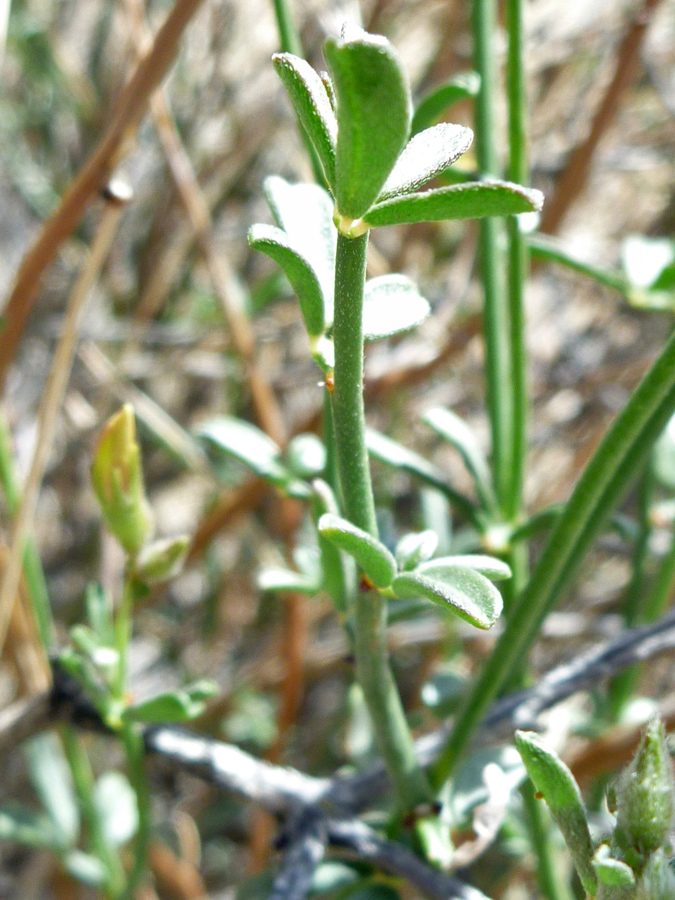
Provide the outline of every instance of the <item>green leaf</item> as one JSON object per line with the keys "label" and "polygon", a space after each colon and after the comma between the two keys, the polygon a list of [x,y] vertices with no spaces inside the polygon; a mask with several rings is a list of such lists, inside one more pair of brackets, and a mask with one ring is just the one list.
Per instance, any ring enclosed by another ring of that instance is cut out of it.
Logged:
{"label": "green leaf", "polygon": [[290,591],[314,596],[320,589],[320,583],[316,578],[309,574],[280,567],[267,567],[260,572],[257,579],[257,584],[260,591],[267,592]]}
{"label": "green leaf", "polygon": [[21,804],[13,802],[9,802],[0,807],[0,840],[16,842],[25,846],[38,849],[49,849],[57,851],[63,846],[60,837],[47,817],[41,813],[37,813]]}
{"label": "green leaf", "polygon": [[75,625],[70,631],[70,637],[75,647],[85,656],[89,659],[94,666],[104,672],[108,672],[119,663],[119,655],[116,649],[108,644],[104,643],[94,631],[85,625]]}
{"label": "green leaf", "polygon": [[416,285],[404,275],[392,274],[377,277],[366,282],[365,289],[363,313],[363,326],[364,340],[372,341],[408,331],[415,327],[427,318],[430,312],[429,302],[418,293]]}
{"label": "green leaf", "polygon": [[419,564],[428,560],[432,557],[438,545],[438,537],[435,531],[427,530],[422,532],[406,534],[398,541],[395,552],[396,561],[400,570],[411,570]]}
{"label": "green leaf", "polygon": [[466,516],[473,519],[475,512],[473,502],[457,491],[449,484],[443,471],[429,462],[422,456],[412,451],[390,438],[372,429],[366,428],[366,444],[370,455],[391,466],[412,474],[449,497]]}
{"label": "green leaf", "polygon": [[216,684],[206,679],[195,683],[182,690],[178,690],[158,695],[148,700],[129,707],[124,711],[124,719],[154,724],[162,723],[185,722],[198,716],[203,712],[207,700],[215,694],[218,689]]}
{"label": "green leaf", "polygon": [[453,566],[440,566],[434,569],[404,573],[397,576],[391,586],[396,596],[405,599],[422,596],[440,606],[451,611],[474,626],[483,629],[489,629],[495,622],[502,610],[502,597],[491,582],[477,571]]}
{"label": "green leaf", "polygon": [[541,210],[544,196],[538,191],[507,182],[493,181],[482,181],[449,186],[419,193],[408,194],[386,200],[373,206],[364,217],[366,225],[371,227],[401,224],[410,224],[433,221],[511,215]]}
{"label": "green leaf", "polygon": [[74,789],[71,773],[58,737],[54,734],[46,733],[35,737],[26,744],[25,751],[30,779],[53,826],[53,830],[62,846],[70,846],[76,843],[80,829],[79,809]]}
{"label": "green leaf", "polygon": [[304,433],[295,436],[289,443],[285,453],[285,461],[289,469],[297,476],[304,479],[314,478],[321,475],[326,465],[326,449],[322,442],[316,435],[309,433]]}
{"label": "green leaf", "polygon": [[332,542],[335,546],[351,555],[363,571],[378,588],[387,588],[392,582],[396,573],[396,561],[388,549],[375,538],[346,520],[336,515],[326,514],[319,519],[318,528],[320,534]]}
{"label": "green leaf", "polygon": [[632,869],[625,862],[615,859],[610,856],[610,850],[607,844],[601,844],[597,849],[592,860],[592,864],[599,882],[610,887],[626,887],[635,883],[635,877]]}
{"label": "green leaf", "polygon": [[[339,550],[334,544],[319,532],[318,541],[323,588],[328,592],[337,610],[342,613],[346,613],[348,598],[354,595],[355,568],[353,559]],[[315,523],[326,513],[338,515],[339,511],[338,503],[328,483],[320,479],[315,479],[312,483],[312,516]]]}
{"label": "green leaf", "polygon": [[480,88],[480,75],[476,72],[468,72],[457,75],[450,81],[433,90],[422,99],[415,110],[412,121],[411,132],[415,134],[429,127],[452,105],[462,100],[475,98]]}
{"label": "green leaf", "polygon": [[570,770],[555,754],[541,743],[539,736],[533,733],[518,731],[515,736],[515,743],[536,790],[543,795],[553,818],[563,835],[584,888],[591,897],[596,893],[597,879],[592,863],[593,849],[585,809],[578,786]]}
{"label": "green leaf", "polygon": [[333,220],[333,200],[324,189],[314,184],[292,184],[277,176],[269,176],[264,181],[263,188],[276,225],[285,232],[291,245],[299,255],[309,263],[317,276],[325,301],[327,322],[332,321],[332,317],[337,233]]}
{"label": "green leaf", "polygon": [[256,426],[233,417],[223,416],[206,422],[197,429],[197,435],[207,441],[221,452],[232,456],[251,468],[257,475],[284,489],[293,496],[305,497],[308,493],[308,488],[304,483],[294,478],[282,462],[280,449],[276,443]]}
{"label": "green leaf", "polygon": [[69,874],[82,883],[92,888],[98,888],[103,886],[107,880],[108,874],[105,866],[99,858],[74,848],[62,857],[62,863]]}
{"label": "green leaf", "polygon": [[443,719],[453,714],[466,690],[467,684],[466,680],[452,670],[436,672],[422,687],[420,694],[420,698],[426,707],[432,711],[438,718]]}
{"label": "green leaf", "polygon": [[418,566],[416,571],[423,572],[431,577],[441,573],[446,568],[457,568],[470,569],[493,581],[505,580],[511,577],[512,573],[510,568],[504,561],[485,555],[475,554],[457,555],[441,557],[422,562]]}
{"label": "green leaf", "polygon": [[469,149],[473,138],[472,130],[460,125],[442,123],[424,130],[412,137],[399,157],[378,198],[379,203],[389,198],[414,191],[448,168]]}
{"label": "green leaf", "polygon": [[452,411],[442,408],[433,408],[423,413],[422,420],[440,436],[454,447],[460,454],[466,466],[474,481],[477,493],[486,509],[495,509],[496,502],[489,465],[474,431],[458,416]]}
{"label": "green leaf", "polygon": [[354,219],[361,218],[377,198],[408,139],[411,117],[411,102],[408,84],[396,52],[384,37],[369,35],[360,29],[346,29],[339,40],[327,40],[323,51],[332,77],[336,95],[338,128],[335,189],[337,208],[340,215]]}
{"label": "green leaf", "polygon": [[103,774],[98,778],[94,787],[93,799],[98,813],[99,822],[108,843],[116,847],[122,846],[132,839],[138,828],[139,820],[137,797],[127,778],[120,772],[110,771]]}
{"label": "green leaf", "polygon": [[474,814],[476,808],[490,801],[490,791],[486,783],[485,772],[488,766],[497,766],[503,774],[504,784],[510,793],[514,793],[526,779],[526,772],[520,757],[512,745],[482,748],[472,752],[460,766],[449,787],[446,803],[442,815],[448,818],[453,828],[462,829],[473,824]]}
{"label": "green leaf", "polygon": [[306,328],[310,338],[317,338],[323,333],[325,326],[326,304],[324,295],[318,275],[312,266],[281,229],[263,224],[257,224],[252,226],[249,232],[249,243],[252,248],[267,255],[282,268],[297,298]]}
{"label": "green leaf", "polygon": [[337,122],[325,86],[320,77],[305,60],[288,53],[273,55],[273,64],[287,91],[299,121],[315,148],[321,162],[327,182],[333,188],[335,181],[335,149],[337,133]]}

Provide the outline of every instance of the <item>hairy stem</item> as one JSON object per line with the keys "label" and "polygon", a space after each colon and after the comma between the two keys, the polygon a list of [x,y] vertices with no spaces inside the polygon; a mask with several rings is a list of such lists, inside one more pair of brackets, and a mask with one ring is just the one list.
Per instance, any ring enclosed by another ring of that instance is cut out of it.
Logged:
{"label": "hairy stem", "polygon": [[[339,235],[337,248],[333,336],[335,347],[334,389],[332,400],[336,458],[344,513],[353,524],[377,538],[377,528],[368,456],[365,440],[365,420],[363,396],[363,340],[362,321],[368,233],[354,239]],[[374,589],[357,592],[354,609],[354,625],[357,674],[369,709],[379,747],[394,785],[399,806],[406,810],[430,798],[430,792],[425,777],[417,762],[407,721],[388,661],[386,646],[386,611],[382,597]]]}

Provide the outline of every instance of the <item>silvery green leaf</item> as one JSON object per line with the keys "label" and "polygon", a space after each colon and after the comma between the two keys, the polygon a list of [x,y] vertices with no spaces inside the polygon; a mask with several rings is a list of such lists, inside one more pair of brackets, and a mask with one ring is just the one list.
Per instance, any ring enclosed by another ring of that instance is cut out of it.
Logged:
{"label": "silvery green leaf", "polygon": [[249,243],[255,250],[265,253],[282,268],[297,298],[309,337],[319,337],[325,329],[326,304],[321,282],[315,270],[302,253],[293,244],[284,231],[276,227],[263,224],[257,224],[252,226],[249,232]]}
{"label": "silvery green leaf", "polygon": [[366,226],[370,227],[458,219],[513,215],[528,212],[539,211],[543,204],[543,195],[538,191],[507,182],[491,181],[482,181],[449,186],[428,191],[397,196],[375,204],[364,217]]}
{"label": "silvery green leaf", "polygon": [[138,808],[136,795],[128,780],[121,772],[111,771],[102,774],[98,779],[94,787],[94,801],[98,814],[99,822],[108,842],[113,846],[121,846],[127,843],[134,835],[138,828]]}
{"label": "silvery green leaf", "polygon": [[420,324],[430,314],[430,306],[426,299],[420,295],[415,284],[404,275],[392,274],[377,277],[368,281],[365,286],[363,314],[363,328],[364,340],[372,341],[408,331]]}
{"label": "silvery green leaf", "polygon": [[43,813],[37,813],[21,804],[11,801],[0,807],[0,840],[15,842],[31,848],[45,848],[57,851],[63,848],[62,836],[56,833],[53,825]]}
{"label": "silvery green leaf", "polygon": [[422,572],[433,577],[434,573],[440,573],[445,567],[471,569],[494,581],[509,579],[512,574],[510,567],[504,561],[485,555],[475,554],[440,557],[421,562],[417,567],[416,571]]}
{"label": "silvery green leaf", "polygon": [[308,574],[280,567],[267,567],[260,572],[257,579],[258,589],[264,592],[273,592],[288,591],[311,595],[315,595],[319,590],[321,585],[317,579]]}
{"label": "silvery green leaf", "polygon": [[323,48],[334,86],[337,109],[338,133],[337,141],[335,187],[337,209],[342,216],[357,219],[361,218],[377,198],[408,139],[411,119],[411,101],[408,83],[395,49],[384,37],[370,35],[359,29],[349,29],[338,40],[328,39]]}
{"label": "silvery green leaf", "polygon": [[326,449],[323,443],[316,435],[309,433],[303,433],[292,438],[285,452],[285,462],[289,469],[298,477],[308,479],[320,476],[326,465]]}
{"label": "silvery green leaf", "polygon": [[105,866],[99,858],[91,854],[83,852],[77,849],[73,849],[62,857],[62,862],[66,870],[71,876],[90,888],[99,888],[104,885],[108,874]]}
{"label": "silvery green leaf", "polygon": [[570,851],[575,867],[586,892],[592,897],[596,893],[597,879],[593,863],[593,849],[585,809],[578,786],[570,770],[555,753],[546,747],[536,733],[517,731],[515,737],[516,745],[535,789],[544,797],[553,818],[560,830]]}
{"label": "silvery green leaf", "polygon": [[71,772],[65,757],[59,737],[52,733],[45,733],[35,737],[26,744],[26,758],[31,781],[54,828],[54,832],[64,847],[75,844],[78,838],[80,827],[79,809],[75,793]]}
{"label": "silvery green leaf", "polygon": [[302,183],[292,184],[277,176],[269,176],[263,183],[264,192],[277,226],[286,233],[290,246],[311,265],[321,286],[326,308],[326,321],[331,322],[332,318],[337,232],[333,222],[333,201],[329,194],[318,185]]}
{"label": "silvery green leaf", "polygon": [[607,844],[601,844],[596,850],[592,862],[598,881],[604,885],[611,887],[626,887],[635,884],[635,876],[632,869],[624,862],[611,857],[609,848]]}
{"label": "silvery green leaf", "polygon": [[424,130],[413,136],[399,157],[378,198],[378,203],[391,197],[411,192],[415,190],[449,167],[469,149],[473,138],[472,130],[460,125],[442,123]]}
{"label": "silvery green leaf", "polygon": [[378,588],[386,588],[391,584],[396,572],[396,562],[389,550],[374,537],[341,517],[326,513],[318,520],[318,529],[321,535],[340,549],[351,555],[363,571]]}
{"label": "silvery green leaf", "polygon": [[273,55],[273,63],[277,72],[285,86],[299,120],[315,148],[321,162],[327,182],[331,187],[335,184],[335,150],[337,131],[337,122],[323,81],[307,62],[301,58],[288,53],[282,53]]}
{"label": "silvery green leaf", "polygon": [[402,599],[424,597],[440,606],[453,612],[461,618],[478,628],[489,629],[500,615],[503,605],[501,596],[492,583],[478,572],[470,569],[447,566],[431,572],[417,570],[400,574],[394,580],[391,586],[396,596]]}
{"label": "silvery green leaf", "polygon": [[438,537],[435,531],[427,530],[425,531],[406,534],[398,541],[395,552],[395,556],[400,570],[411,570],[419,564],[428,560],[432,557],[438,545]]}

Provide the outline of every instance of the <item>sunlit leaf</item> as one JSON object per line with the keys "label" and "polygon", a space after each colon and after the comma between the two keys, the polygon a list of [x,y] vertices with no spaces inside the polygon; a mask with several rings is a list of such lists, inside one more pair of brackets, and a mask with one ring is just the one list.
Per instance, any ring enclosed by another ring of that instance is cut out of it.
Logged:
{"label": "sunlit leaf", "polygon": [[442,123],[424,130],[412,137],[402,152],[378,197],[378,203],[386,199],[415,190],[449,167],[468,150],[473,138],[472,130],[460,125]]}
{"label": "sunlit leaf", "polygon": [[325,514],[319,519],[318,528],[321,535],[329,540],[340,549],[350,554],[365,573],[377,587],[384,588],[389,586],[396,573],[396,562],[389,550],[375,538],[346,520],[332,514]]}
{"label": "sunlit leaf", "polygon": [[511,578],[511,568],[504,561],[485,555],[471,554],[469,555],[457,555],[441,557],[421,562],[418,566],[416,571],[423,572],[432,577],[436,574],[440,574],[445,568],[460,568],[471,569],[493,581],[497,581]]}
{"label": "sunlit leaf", "polygon": [[131,840],[138,828],[138,808],[136,795],[128,780],[121,772],[109,771],[99,777],[94,787],[94,800],[98,813],[98,820],[108,842],[114,846],[121,846]]}
{"label": "sunlit leaf", "polygon": [[281,591],[290,591],[314,596],[320,588],[319,580],[308,574],[280,567],[267,567],[260,572],[257,579],[258,588],[262,591],[276,592]]}
{"label": "sunlit leaf", "polygon": [[392,274],[377,277],[368,281],[365,287],[363,314],[363,326],[364,340],[372,341],[408,331],[420,324],[430,313],[429,303],[420,295],[414,282],[402,275]]}
{"label": "sunlit leaf", "polygon": [[335,179],[335,150],[337,127],[335,116],[325,86],[320,77],[305,60],[288,53],[282,53],[273,55],[273,63],[288,93],[298,118],[316,150],[322,165],[326,179],[329,185],[333,186]]}
{"label": "sunlit leaf", "polygon": [[341,215],[354,219],[362,217],[376,199],[393,168],[408,139],[411,119],[411,102],[408,84],[396,52],[391,44],[383,37],[370,35],[356,28],[346,28],[341,39],[325,41],[324,54],[331,74],[336,96],[338,128],[335,187],[337,207]]}
{"label": "sunlit leaf", "polygon": [[72,776],[59,739],[55,734],[46,733],[37,736],[27,743],[25,749],[30,779],[54,828],[54,832],[64,847],[74,844],[77,840],[80,828],[79,808],[74,790]]}
{"label": "sunlit leaf", "polygon": [[482,181],[449,186],[424,192],[401,195],[377,204],[370,209],[365,217],[367,226],[382,226],[398,224],[410,224],[433,221],[511,215],[541,210],[544,195],[537,191],[506,182]]}
{"label": "sunlit leaf", "polygon": [[392,588],[396,596],[404,599],[418,597],[423,597],[452,612],[478,628],[487,629],[493,625],[502,610],[502,598],[498,591],[490,581],[478,572],[471,569],[449,566],[441,566],[436,569],[425,571],[416,570],[398,575],[392,583]]}
{"label": "sunlit leaf", "polygon": [[537,734],[519,731],[515,736],[516,745],[535,788],[544,797],[553,818],[563,835],[584,888],[590,896],[594,896],[597,886],[597,878],[592,864],[593,850],[585,809],[578,786],[570,770],[555,753],[544,746]]}
{"label": "sunlit leaf", "polygon": [[433,530],[425,530],[427,531],[406,534],[398,541],[395,552],[397,563],[400,570],[409,570],[415,568],[418,564],[429,560],[433,555],[438,545],[438,536]]}
{"label": "sunlit leaf", "polygon": [[124,712],[124,719],[154,724],[189,721],[202,713],[206,705],[206,701],[216,693],[218,689],[216,684],[207,680],[201,680],[183,689],[164,693],[129,707]]}

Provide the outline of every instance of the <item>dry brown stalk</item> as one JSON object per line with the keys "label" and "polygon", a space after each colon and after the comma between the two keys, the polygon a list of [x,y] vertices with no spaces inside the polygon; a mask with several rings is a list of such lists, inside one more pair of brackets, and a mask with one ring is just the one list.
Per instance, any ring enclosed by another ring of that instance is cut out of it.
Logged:
{"label": "dry brown stalk", "polygon": [[53,262],[62,243],[79,224],[89,204],[105,184],[133,136],[145,110],[149,96],[166,74],[176,54],[179,40],[185,28],[203,0],[178,0],[157,34],[149,52],[139,63],[121,93],[110,122],[96,149],[68,188],[57,209],[43,226],[35,242],[23,259],[4,311],[4,326],[0,334],[0,391],[4,385],[8,369],[23,335],[26,324],[36,299],[44,273]]}
{"label": "dry brown stalk", "polygon": [[627,29],[617,52],[615,71],[593,120],[589,134],[572,152],[557,182],[553,196],[545,205],[542,213],[540,231],[551,234],[557,231],[563,218],[585,187],[590,173],[593,157],[601,139],[614,119],[624,93],[633,81],[639,66],[639,54],[648,26],[660,0],[644,0],[642,8],[637,11]]}

